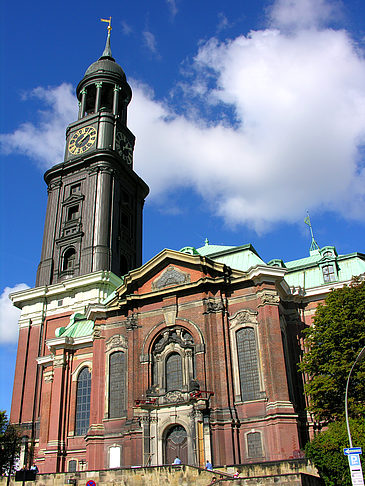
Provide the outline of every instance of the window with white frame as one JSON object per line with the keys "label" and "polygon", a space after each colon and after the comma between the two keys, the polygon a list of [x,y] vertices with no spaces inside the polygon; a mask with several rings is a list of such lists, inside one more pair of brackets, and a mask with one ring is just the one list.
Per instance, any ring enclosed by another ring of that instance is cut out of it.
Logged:
{"label": "window with white frame", "polygon": [[114,418],[123,417],[126,413],[126,354],[122,351],[117,351],[110,354],[109,359],[109,408],[108,406],[109,414],[109,418]]}
{"label": "window with white frame", "polygon": [[167,328],[160,332],[156,339],[152,348],[152,373],[153,385],[155,389],[159,389],[160,393],[165,393],[177,390],[184,391],[188,391],[190,382],[194,377],[194,350],[195,348],[193,339],[190,333],[186,330],[178,326]]}
{"label": "window with white frame", "polygon": [[324,282],[329,282],[336,281],[337,279],[334,264],[327,264],[322,266],[322,270]]}
{"label": "window with white frame", "polygon": [[77,382],[76,403],[76,410],[75,433],[76,436],[81,436],[86,434],[88,430],[89,426],[90,416],[90,407],[91,385],[91,374],[88,368],[86,367],[81,370],[78,376]]}
{"label": "window with white frame", "polygon": [[262,445],[261,433],[259,432],[252,432],[247,434],[247,453],[248,457],[253,458],[258,458],[263,456]]}
{"label": "window with white frame", "polygon": [[239,376],[241,392],[241,397],[242,401],[253,400],[260,398],[260,381],[258,363],[257,347],[254,328],[249,327],[240,328],[236,333],[236,338]]}

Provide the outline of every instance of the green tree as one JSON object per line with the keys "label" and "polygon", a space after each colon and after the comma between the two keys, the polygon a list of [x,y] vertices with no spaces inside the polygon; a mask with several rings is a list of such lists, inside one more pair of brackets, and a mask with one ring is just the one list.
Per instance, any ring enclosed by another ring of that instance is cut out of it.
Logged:
{"label": "green tree", "polygon": [[0,411],[0,474],[12,474],[15,462],[19,457],[20,450],[21,444],[21,437],[19,431],[17,427],[9,423],[5,411]]}
{"label": "green tree", "polygon": [[[306,444],[306,455],[315,465],[326,486],[351,486],[351,482],[350,471],[347,456],[344,455],[343,449],[349,445],[346,425],[345,421],[330,423],[327,430],[316,435],[312,441]],[[355,445],[365,447],[365,421],[362,419],[350,420],[351,433]]]}
{"label": "green tree", "polygon": [[[316,420],[328,423],[344,418],[344,401],[347,377],[353,363],[361,350],[365,345],[365,282],[354,279],[351,285],[332,291],[327,297],[324,305],[319,305],[314,316],[314,325],[304,331],[306,351],[299,369],[307,374],[308,380],[304,387],[309,399],[308,409],[313,415]],[[359,417],[365,413],[365,359],[361,362],[357,363],[352,373],[349,388],[349,414],[353,417]]]}

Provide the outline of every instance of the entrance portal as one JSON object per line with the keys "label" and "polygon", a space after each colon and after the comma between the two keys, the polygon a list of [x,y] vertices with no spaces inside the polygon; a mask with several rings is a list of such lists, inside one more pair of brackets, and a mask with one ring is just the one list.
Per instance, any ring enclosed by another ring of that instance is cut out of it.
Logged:
{"label": "entrance portal", "polygon": [[179,457],[183,464],[187,464],[188,462],[187,434],[185,429],[181,425],[177,425],[171,428],[170,428],[166,435],[165,444],[165,464],[172,464],[177,456]]}

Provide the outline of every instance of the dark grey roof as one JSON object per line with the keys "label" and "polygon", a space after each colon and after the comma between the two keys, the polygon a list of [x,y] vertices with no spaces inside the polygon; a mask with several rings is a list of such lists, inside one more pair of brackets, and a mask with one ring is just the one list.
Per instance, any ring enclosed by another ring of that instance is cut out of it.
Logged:
{"label": "dark grey roof", "polygon": [[100,74],[109,72],[110,73],[114,73],[120,76],[125,80],[126,78],[125,74],[123,70],[120,65],[116,63],[112,57],[105,57],[103,56],[95,62],[89,66],[85,73],[85,77],[93,74],[100,73]]}

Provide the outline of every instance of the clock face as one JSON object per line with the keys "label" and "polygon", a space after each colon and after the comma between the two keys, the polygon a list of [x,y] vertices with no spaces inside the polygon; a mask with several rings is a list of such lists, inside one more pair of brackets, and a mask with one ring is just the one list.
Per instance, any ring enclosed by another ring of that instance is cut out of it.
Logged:
{"label": "clock face", "polygon": [[116,150],[118,153],[128,165],[131,165],[133,160],[133,146],[132,144],[125,135],[121,132],[117,132],[116,137]]}
{"label": "clock face", "polygon": [[88,150],[94,145],[96,140],[97,132],[95,128],[91,126],[88,126],[78,129],[72,136],[69,142],[68,147],[69,152],[74,155],[82,154]]}

